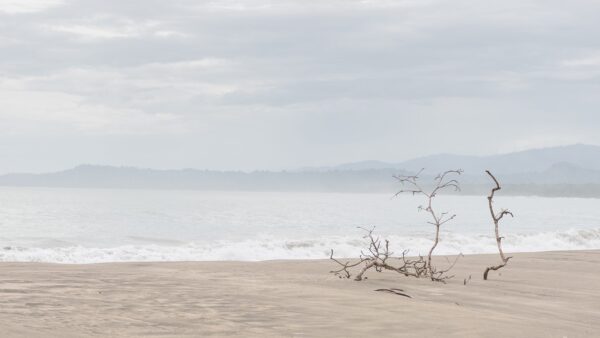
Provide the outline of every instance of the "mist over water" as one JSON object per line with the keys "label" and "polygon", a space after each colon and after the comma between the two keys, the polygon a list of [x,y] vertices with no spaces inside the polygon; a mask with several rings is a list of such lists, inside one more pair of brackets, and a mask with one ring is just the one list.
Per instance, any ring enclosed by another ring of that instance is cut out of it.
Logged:
{"label": "mist over water", "polygon": [[[222,192],[155,190],[68,189],[58,188],[0,188],[0,261],[32,261],[70,263],[85,263],[131,261],[170,261],[312,259],[328,258],[330,248],[336,249],[336,256],[356,256],[364,245],[363,233],[357,227],[376,227],[378,233],[390,239],[392,248],[396,253],[409,248],[413,254],[425,253],[431,242],[433,227],[427,224],[429,215],[416,209],[424,201],[418,197],[381,194],[303,193],[293,192]],[[497,196],[495,208],[509,208],[515,213],[515,219],[506,218],[501,225],[501,232],[506,238],[504,244],[506,251],[526,251],[600,249],[600,200],[574,198],[506,197]],[[434,203],[437,212],[447,211],[458,214],[456,219],[445,225],[438,254],[475,253],[496,252],[492,226],[485,196],[439,196]]]}

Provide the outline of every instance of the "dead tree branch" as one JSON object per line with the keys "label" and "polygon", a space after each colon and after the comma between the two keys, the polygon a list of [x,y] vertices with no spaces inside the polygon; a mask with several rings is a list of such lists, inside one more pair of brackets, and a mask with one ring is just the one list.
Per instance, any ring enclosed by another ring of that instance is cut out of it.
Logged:
{"label": "dead tree branch", "polygon": [[424,169],[421,169],[417,174],[405,176],[400,175],[394,176],[402,185],[402,189],[395,194],[395,197],[403,193],[409,193],[413,195],[422,195],[426,198],[427,204],[425,207],[419,205],[419,210],[424,210],[429,213],[433,220],[427,223],[435,226],[435,235],[433,244],[428,253],[426,266],[427,272],[432,280],[442,281],[447,278],[442,276],[450,269],[436,271],[435,267],[432,264],[432,255],[439,242],[440,229],[442,225],[454,219],[457,215],[444,212],[440,213],[436,213],[433,207],[433,201],[438,193],[446,189],[452,189],[455,191],[460,191],[459,181],[449,178],[453,175],[461,175],[463,171],[461,169],[445,171],[434,178],[433,187],[429,190],[424,189],[419,182],[420,176]]}
{"label": "dead tree branch", "polygon": [[398,295],[409,298],[413,298],[411,296],[405,293],[403,289],[394,288],[391,288],[387,289],[377,289],[373,291],[382,292],[386,292]]}
{"label": "dead tree branch", "polygon": [[496,271],[505,266],[512,257],[506,257],[502,249],[502,244],[501,242],[503,238],[499,234],[499,223],[502,218],[507,215],[514,216],[509,210],[503,209],[498,213],[495,212],[493,206],[493,200],[494,196],[497,191],[501,190],[501,187],[498,181],[492,173],[488,170],[485,172],[491,177],[495,184],[491,191],[489,196],[487,197],[488,201],[489,210],[494,224],[496,241],[498,247],[499,253],[502,263],[498,265],[487,267],[484,272],[484,280],[487,280],[489,271],[492,270]]}
{"label": "dead tree branch", "polygon": [[[351,270],[355,267],[361,266],[353,280],[360,281],[367,278],[364,274],[371,269],[373,269],[378,272],[382,272],[385,270],[394,271],[405,276],[410,276],[418,278],[428,276],[427,263],[421,255],[416,259],[410,259],[406,257],[408,250],[403,251],[401,257],[392,257],[394,253],[389,250],[389,240],[380,240],[380,237],[374,235],[374,228],[369,229],[359,228],[367,232],[364,238],[369,241],[369,245],[367,249],[362,251],[357,261],[352,262],[348,261],[343,262],[333,257],[335,251],[331,250],[330,259],[341,267],[330,272],[341,278],[351,278],[352,274]],[[400,262],[397,265],[392,260]],[[443,281],[447,278],[437,280],[438,281]]]}

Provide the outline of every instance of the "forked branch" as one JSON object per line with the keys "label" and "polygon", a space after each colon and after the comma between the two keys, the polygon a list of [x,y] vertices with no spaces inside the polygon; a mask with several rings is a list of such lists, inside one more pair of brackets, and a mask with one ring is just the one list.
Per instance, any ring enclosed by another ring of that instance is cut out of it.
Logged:
{"label": "forked branch", "polygon": [[[369,245],[367,249],[362,251],[357,261],[344,261],[334,258],[334,251],[331,249],[330,259],[339,265],[339,269],[329,271],[340,278],[352,278],[352,268],[357,268],[358,270],[353,280],[359,281],[366,279],[365,274],[372,269],[379,273],[385,270],[393,271],[403,275],[417,278],[424,277],[429,277],[427,261],[421,256],[415,259],[411,259],[406,257],[408,250],[403,251],[401,257],[393,257],[393,253],[389,249],[389,240],[381,240],[379,237],[374,235],[374,228],[369,229],[359,228],[366,232],[364,238],[368,240]],[[432,280],[444,282],[448,278],[445,274],[449,269],[435,271]]]}
{"label": "forked branch", "polygon": [[487,197],[488,201],[489,210],[494,224],[496,241],[502,263],[498,265],[487,267],[484,272],[484,280],[487,280],[489,271],[491,270],[495,271],[507,265],[508,261],[513,257],[507,257],[504,253],[502,247],[502,241],[503,237],[500,236],[499,231],[499,223],[502,218],[507,215],[514,217],[513,213],[508,210],[503,209],[498,213],[494,211],[493,204],[493,199],[497,191],[501,190],[501,187],[498,181],[492,173],[488,170],[485,171],[491,177],[495,184],[491,191],[489,196]]}
{"label": "forked branch", "polygon": [[455,179],[448,178],[452,175],[461,175],[463,171],[461,169],[445,171],[434,178],[433,187],[429,190],[424,189],[419,182],[420,176],[424,169],[421,169],[416,175],[403,176],[399,175],[394,177],[400,182],[402,186],[401,190],[397,192],[395,196],[405,193],[410,193],[413,195],[421,195],[425,196],[427,203],[426,207],[420,205],[419,210],[424,210],[431,215],[431,221],[427,223],[435,226],[435,235],[433,244],[428,253],[427,262],[427,271],[432,280],[439,280],[447,270],[436,271],[432,264],[432,256],[433,252],[439,243],[439,239],[440,229],[442,225],[454,219],[456,215],[445,212],[440,214],[436,213],[433,207],[433,200],[441,190],[452,189],[455,191],[460,191],[459,182]]}
{"label": "forked branch", "polygon": [[365,274],[372,269],[379,273],[385,270],[393,271],[408,277],[420,278],[425,277],[430,278],[432,281],[443,282],[453,277],[446,274],[456,265],[458,257],[452,262],[448,261],[449,265],[447,269],[438,270],[435,266],[430,266],[424,257],[420,256],[412,259],[407,257],[408,250],[404,250],[400,257],[394,257],[392,252],[389,249],[389,240],[382,240],[374,235],[374,228],[369,229],[359,228],[366,232],[365,239],[368,239],[369,243],[367,250],[361,251],[359,258],[355,261],[344,261],[334,258],[334,251],[331,249],[330,258],[334,262],[339,265],[338,269],[329,271],[340,278],[353,278],[352,270],[356,267],[357,271],[354,280],[359,281],[366,279]]}

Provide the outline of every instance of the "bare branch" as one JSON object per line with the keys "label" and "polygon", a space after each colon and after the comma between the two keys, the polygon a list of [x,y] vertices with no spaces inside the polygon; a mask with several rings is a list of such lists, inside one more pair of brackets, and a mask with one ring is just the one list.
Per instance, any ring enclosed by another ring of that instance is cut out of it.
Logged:
{"label": "bare branch", "polygon": [[402,296],[409,298],[413,298],[411,296],[405,293],[404,294],[404,290],[396,288],[391,288],[389,289],[377,289],[374,291],[383,292],[387,292]]}
{"label": "bare branch", "polygon": [[[455,191],[460,191],[459,182],[455,179],[450,178],[451,175],[461,175],[464,171],[460,169],[454,170],[449,170],[439,174],[434,178],[434,182],[433,188],[429,191],[424,190],[418,182],[420,174],[425,170],[421,169],[416,175],[408,176],[393,176],[399,180],[403,188],[394,195],[397,196],[401,194],[407,192],[413,195],[421,194],[427,197],[427,207],[419,206],[419,210],[426,210],[431,216],[432,220],[427,223],[435,226],[435,235],[434,242],[428,253],[427,267],[428,275],[434,280],[440,280],[441,278],[435,276],[435,270],[432,264],[432,255],[439,242],[440,227],[444,224],[454,219],[457,215],[447,216],[449,212],[444,212],[438,215],[434,210],[433,205],[433,200],[438,193],[446,189],[452,189]],[[404,188],[407,184],[410,188]]]}
{"label": "bare branch", "polygon": [[420,277],[427,276],[427,263],[421,255],[418,259],[409,259],[405,257],[409,250],[403,250],[402,257],[398,258],[401,264],[397,266],[387,261],[392,257],[393,253],[389,251],[389,240],[383,242],[380,238],[373,235],[374,228],[370,229],[359,227],[362,230],[366,231],[364,238],[368,239],[369,245],[366,255],[363,250],[357,262],[343,262],[333,257],[333,249],[330,254],[330,259],[340,266],[340,269],[329,271],[340,278],[351,278],[352,276],[350,269],[357,266],[362,265],[362,266],[354,278],[354,280],[359,281],[366,279],[365,274],[368,270],[373,269],[378,272],[386,270],[394,271],[405,276]]}
{"label": "bare branch", "polygon": [[506,265],[511,257],[506,257],[503,252],[501,243],[503,238],[499,234],[499,223],[502,218],[507,215],[514,217],[513,213],[508,210],[503,209],[498,213],[495,212],[493,208],[493,199],[497,191],[501,190],[501,186],[495,176],[487,169],[486,172],[491,178],[495,182],[495,187],[492,188],[489,196],[487,197],[490,214],[492,218],[494,224],[495,234],[497,245],[502,263],[498,265],[494,266],[487,267],[484,272],[484,280],[487,280],[489,271],[493,270],[494,271],[498,270]]}
{"label": "bare branch", "polygon": [[330,258],[332,260],[338,264],[343,267],[341,269],[329,271],[333,273],[341,278],[349,278],[351,277],[351,273],[348,269],[356,266],[360,264],[365,260],[361,259],[360,260],[360,261],[356,263],[350,264],[350,262],[343,263],[333,257],[334,252],[332,248]]}
{"label": "bare branch", "polygon": [[[426,277],[433,281],[444,282],[454,276],[448,276],[447,272],[453,268],[461,254],[445,269],[439,270],[432,265],[432,255],[439,242],[440,227],[457,216],[448,212],[436,213],[433,207],[433,201],[438,192],[447,189],[460,190],[459,182],[455,179],[450,178],[450,175],[460,175],[463,171],[459,169],[446,171],[436,176],[432,190],[425,190],[419,183],[420,176],[425,169],[421,169],[416,175],[400,175],[394,176],[400,183],[402,187],[394,196],[406,193],[426,196],[427,206],[419,206],[417,210],[424,210],[430,214],[431,220],[427,223],[435,226],[435,233],[434,242],[427,255],[427,259],[419,255],[418,259],[410,259],[406,257],[408,250],[403,251],[398,264],[389,263],[389,258],[394,255],[389,250],[389,240],[382,241],[380,237],[374,235],[374,228],[358,227],[367,233],[363,237],[368,240],[369,245],[367,249],[360,252],[359,260],[354,262],[343,262],[333,258],[333,249],[329,258],[341,267],[330,272],[342,278],[352,278],[351,268],[361,266],[353,280],[359,281],[368,278],[364,275],[371,269],[380,272],[387,270],[394,271],[403,275],[419,278]],[[381,289],[380,291],[394,292],[391,289]]]}

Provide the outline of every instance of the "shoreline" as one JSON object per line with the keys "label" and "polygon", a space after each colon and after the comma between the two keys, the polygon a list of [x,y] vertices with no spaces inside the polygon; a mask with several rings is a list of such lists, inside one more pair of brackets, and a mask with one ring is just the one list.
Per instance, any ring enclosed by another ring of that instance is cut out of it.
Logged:
{"label": "shoreline", "polygon": [[[284,258],[251,260],[228,259],[196,260],[134,260],[112,261],[105,261],[84,263],[78,262],[73,263],[68,261],[63,262],[49,261],[24,261],[19,260],[11,261],[0,261],[0,268],[4,265],[17,264],[21,264],[25,265],[30,264],[34,265],[38,264],[43,265],[86,266],[119,264],[178,264],[182,263],[189,264],[214,264],[218,263],[231,264],[279,263],[292,262],[309,264],[330,261],[328,254],[320,258]],[[600,249],[569,249],[567,250],[550,250],[528,251],[504,251],[505,256],[552,253],[600,252]],[[437,259],[446,258],[455,258],[458,256],[468,257],[466,256],[494,256],[498,257],[498,252],[474,253],[466,253],[458,252],[454,254],[435,254],[431,257],[437,257]],[[341,260],[357,260],[357,257],[337,257],[334,253],[334,258]],[[420,257],[409,252],[406,258],[415,258]],[[106,248],[106,250],[113,250],[116,248]],[[428,255],[424,254],[420,256],[426,257]],[[390,258],[395,258],[395,255]]]}
{"label": "shoreline", "polygon": [[[301,263],[314,263],[331,261],[327,256],[323,258],[289,258],[275,259],[253,260],[155,260],[144,260],[93,262],[87,263],[58,262],[46,261],[0,261],[0,269],[4,265],[20,264],[27,265],[38,265],[79,266],[83,267],[85,266],[121,264],[214,264],[220,263],[229,264],[245,264],[268,263],[284,263],[288,262]],[[552,250],[530,251],[520,251],[516,252],[503,250],[506,256],[519,255],[553,253],[571,253],[600,252],[600,249],[572,249],[568,250]],[[458,256],[468,257],[466,256],[498,256],[498,252],[492,253],[459,253],[453,254],[435,254],[431,257],[438,258],[455,258]],[[334,257],[340,260],[357,260],[357,257]],[[405,258],[415,258],[420,256],[409,254]],[[389,258],[397,258],[397,256],[393,256]],[[421,256],[425,257],[428,255],[424,254]]]}
{"label": "shoreline", "polygon": [[[490,280],[483,281],[481,275],[487,265],[499,262],[497,254],[464,255],[451,272],[456,276],[445,284],[402,276],[393,272],[369,272],[367,280],[359,282],[337,278],[328,272],[336,266],[328,260],[276,260],[255,262],[235,261],[191,262],[135,262],[79,264],[33,263],[0,263],[0,324],[4,328],[3,335],[36,337],[122,336],[307,337],[424,336],[475,337],[590,337],[600,331],[600,250],[555,251],[516,254],[505,268],[490,274]],[[374,290],[381,288],[402,288],[412,299]],[[434,258],[441,267],[446,262],[443,255]]]}

